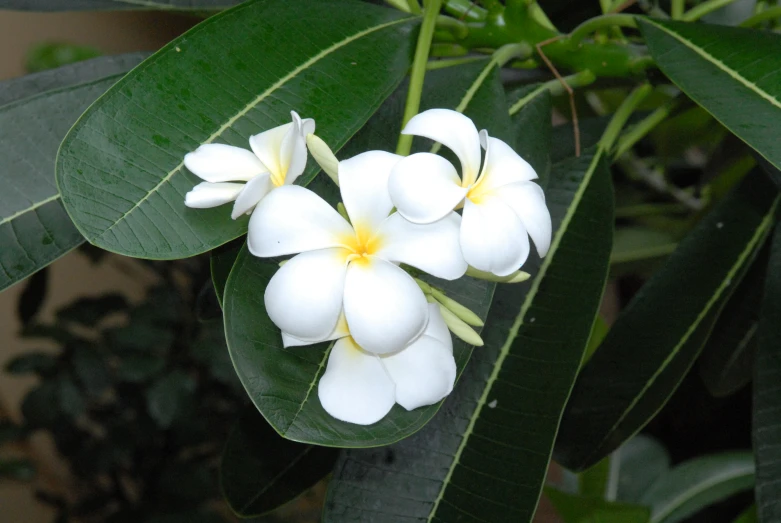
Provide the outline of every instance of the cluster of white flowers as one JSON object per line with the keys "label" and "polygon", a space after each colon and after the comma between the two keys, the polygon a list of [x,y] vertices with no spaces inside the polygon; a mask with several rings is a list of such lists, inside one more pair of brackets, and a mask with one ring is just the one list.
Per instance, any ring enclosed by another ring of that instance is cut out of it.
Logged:
{"label": "cluster of white flowers", "polygon": [[[366,426],[381,420],[396,403],[409,410],[438,402],[452,391],[456,376],[452,339],[439,308],[400,263],[449,281],[462,277],[469,267],[498,276],[507,276],[518,270],[530,254],[529,235],[541,256],[545,256],[551,240],[551,219],[534,169],[505,143],[477,129],[469,118],[455,111],[434,108],[413,117],[402,132],[430,138],[450,148],[461,161],[461,177],[451,163],[437,154],[421,153],[405,157],[382,151],[368,151],[338,163],[338,180],[346,217],[309,189],[292,184],[303,171],[307,160],[307,139],[315,130],[315,122],[292,113],[293,122],[250,137],[251,150],[210,143],[185,156],[185,166],[204,181],[186,195],[185,205],[197,208],[213,207],[234,201],[233,219],[249,213],[248,251],[259,258],[293,255],[272,278],[265,291],[265,305],[270,318],[281,330],[285,348],[336,340],[317,389],[324,410],[337,419]],[[481,145],[486,157],[481,163]]]}

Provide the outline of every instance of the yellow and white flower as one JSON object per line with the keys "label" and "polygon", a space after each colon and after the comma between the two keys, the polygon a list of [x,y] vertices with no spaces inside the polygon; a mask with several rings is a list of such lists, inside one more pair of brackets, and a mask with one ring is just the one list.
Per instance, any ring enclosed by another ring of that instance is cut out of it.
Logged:
{"label": "yellow and white flower", "polygon": [[331,350],[325,371],[318,385],[318,395],[323,408],[333,417],[346,422],[363,425],[370,425],[382,419],[396,403],[409,410],[436,403],[448,395],[453,389],[457,372],[451,336],[436,304],[428,304],[428,323],[422,334],[400,351],[380,355],[364,350],[351,335],[343,314],[333,332],[320,341],[302,341],[283,332],[284,347],[306,345],[321,341],[337,340]]}
{"label": "yellow and white flower", "polygon": [[397,265],[403,263],[444,279],[457,279],[465,273],[467,265],[462,256],[458,237],[461,218],[454,212],[445,213],[437,223],[422,225],[409,222],[397,213],[390,214],[393,208],[387,188],[388,176],[401,157],[387,152],[370,151],[338,163],[338,172],[341,195],[350,223],[313,191],[299,186],[285,186],[271,192],[258,205],[250,220],[248,235],[248,250],[258,257],[272,257],[300,253],[291,259],[273,276],[265,291],[265,303],[269,316],[281,330],[298,339],[307,341],[322,340],[333,331],[342,309],[353,340],[366,351],[381,354],[396,352],[408,345],[424,331],[428,320],[428,307],[424,294],[411,276]]}
{"label": "yellow and white flower", "polygon": [[303,171],[307,162],[306,135],[315,131],[315,122],[311,119],[302,119],[293,110],[291,122],[250,137],[249,141],[252,151],[237,147],[221,144],[205,144],[185,156],[184,163],[187,168],[204,181],[193,188],[185,197],[185,205],[192,208],[209,208],[235,201],[231,217],[235,220],[241,215],[251,213],[259,201],[267,195],[272,189],[292,184]]}
{"label": "yellow and white flower", "polygon": [[[463,217],[460,229],[460,243],[464,258],[471,267],[505,277],[518,269],[527,260],[530,235],[540,256],[545,256],[550,246],[552,229],[550,216],[542,189],[532,181],[538,177],[533,168],[504,142],[491,136],[484,130],[479,133],[469,118],[455,111],[443,109],[431,109],[415,116],[408,123],[402,133],[427,137],[449,147],[461,161],[461,177],[450,162],[440,156],[429,153],[412,154],[396,164],[389,178],[389,194],[400,215],[413,222],[420,224],[434,223],[463,205]],[[481,171],[481,146],[486,151]]]}

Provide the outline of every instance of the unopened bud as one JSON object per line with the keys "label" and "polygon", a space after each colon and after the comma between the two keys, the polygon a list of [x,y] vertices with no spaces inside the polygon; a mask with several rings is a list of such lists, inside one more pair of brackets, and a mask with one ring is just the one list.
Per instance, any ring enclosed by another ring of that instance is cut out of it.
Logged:
{"label": "unopened bud", "polygon": [[492,273],[478,270],[471,266],[469,266],[465,275],[478,279],[503,283],[518,283],[526,281],[530,278],[530,274],[523,271],[516,271],[506,276],[497,276]]}
{"label": "unopened bud", "polygon": [[306,138],[307,147],[311,155],[324,171],[338,187],[339,184],[338,177],[338,160],[328,145],[320,138],[314,134],[308,134]]}
{"label": "unopened bud", "polygon": [[456,336],[467,343],[474,346],[483,346],[484,342],[477,332],[468,325],[447,308],[440,304],[439,303],[439,308],[444,321],[450,331]]}
{"label": "unopened bud", "polygon": [[432,293],[432,289],[430,285],[429,285],[425,282],[417,278],[413,278],[425,295],[431,295]]}
{"label": "unopened bud", "polygon": [[484,323],[478,315],[460,303],[447,296],[442,292],[435,288],[430,288],[430,292],[437,301],[452,312],[459,318],[469,325],[478,327],[482,327]]}

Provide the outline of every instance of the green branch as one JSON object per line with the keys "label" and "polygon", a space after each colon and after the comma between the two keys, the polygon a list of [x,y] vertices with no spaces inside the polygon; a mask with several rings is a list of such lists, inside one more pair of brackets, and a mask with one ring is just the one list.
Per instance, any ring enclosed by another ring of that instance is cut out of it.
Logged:
{"label": "green branch", "polygon": [[679,18],[683,21],[691,22],[699,20],[702,17],[731,3],[736,0],[709,0],[694,7]]}
{"label": "green branch", "polygon": [[610,151],[618,137],[618,135],[638,106],[652,91],[652,86],[647,82],[636,87],[622,103],[614,114],[599,142],[599,147],[606,151]]}
{"label": "green branch", "polygon": [[593,32],[605,27],[615,27],[613,26],[632,28],[637,28],[635,16],[630,14],[606,14],[604,15],[595,17],[582,23],[571,32],[568,38],[568,42],[572,45],[578,45],[587,36]]}

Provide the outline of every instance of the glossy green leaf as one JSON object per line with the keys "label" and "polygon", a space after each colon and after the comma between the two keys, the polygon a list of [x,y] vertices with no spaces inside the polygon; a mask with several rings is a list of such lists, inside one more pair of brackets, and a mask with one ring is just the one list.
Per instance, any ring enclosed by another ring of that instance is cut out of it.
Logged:
{"label": "glossy green leaf", "polygon": [[[427,423],[438,410],[441,403],[408,412],[397,404],[384,419],[368,428],[341,422],[330,417],[322,408],[316,394],[317,383],[324,370],[330,344],[283,349],[279,332],[264,312],[263,290],[277,269],[276,263],[251,256],[244,247],[229,276],[225,295],[224,314],[230,354],[237,372],[251,399],[271,425],[284,437],[298,441],[331,446],[370,447],[389,444],[410,435]],[[345,157],[370,149],[392,149],[398,137],[403,108],[403,93],[396,93],[344,149]],[[489,127],[493,136],[509,139],[510,122],[498,74],[495,70],[475,93],[466,111],[479,128]],[[480,63],[464,70],[437,70],[428,77],[422,106],[456,107],[486,64]],[[463,278],[452,283],[433,279],[427,280],[485,319],[495,287],[493,283]],[[338,197],[333,184],[322,175],[311,186],[333,204]],[[454,352],[460,373],[469,359],[473,348],[458,340],[454,340]],[[422,140],[413,142],[418,151],[429,149],[431,141]]]}
{"label": "glossy green leaf", "polygon": [[781,228],[777,227],[773,235],[761,308],[758,331],[756,364],[754,376],[752,436],[757,470],[755,497],[760,521],[767,522],[778,521],[781,517],[781,458],[778,451],[781,443],[781,420],[778,413],[781,402],[781,390],[778,385],[781,378],[781,354],[779,350],[781,339]]}
{"label": "glossy green leaf", "polygon": [[564,523],[649,523],[651,510],[645,506],[607,501],[601,498],[570,494],[551,488],[546,488],[545,493]]}
{"label": "glossy green leaf", "polygon": [[677,242],[671,234],[654,229],[641,227],[621,227],[616,230],[613,248],[611,255],[611,264],[618,264],[629,263],[667,256],[675,250]]}
{"label": "glossy green leaf", "polygon": [[622,445],[615,453],[611,454],[611,459],[619,459],[617,492],[616,499],[624,502],[637,503],[653,483],[671,467],[671,459],[667,451],[661,443],[647,436],[641,434],[634,437]]}
{"label": "glossy green leaf", "polygon": [[73,225],[62,207],[54,178],[54,162],[60,142],[80,114],[125,72],[141,61],[139,54],[124,57],[101,59],[3,83],[0,91],[0,135],[0,183],[4,187],[0,194],[0,259],[0,291],[42,268],[77,246],[84,240]]}
{"label": "glossy green leaf", "polygon": [[230,272],[244,244],[244,239],[237,239],[222,246],[212,251],[210,257],[210,272],[214,290],[221,307],[222,305],[225,288]]}
{"label": "glossy green leaf", "polygon": [[781,35],[770,32],[714,25],[685,23],[638,17],[638,23],[652,56],[659,67],[682,91],[709,112],[727,128],[777,167],[781,168],[781,144],[777,139],[781,125],[781,56],[777,51],[781,44]]}
{"label": "glossy green leaf", "polygon": [[578,495],[590,498],[597,498],[601,499],[606,498],[608,485],[610,481],[611,463],[611,457],[607,457],[588,469],[578,475]]}
{"label": "glossy green leaf", "polygon": [[649,280],[615,322],[604,341],[580,373],[563,419],[556,450],[556,459],[569,469],[582,470],[599,461],[642,428],[667,401],[694,362],[708,337],[722,307],[737,285],[770,231],[778,201],[778,193],[773,184],[759,171],[755,171],[696,226],[658,272]]}
{"label": "glossy green leaf", "polygon": [[703,508],[739,492],[750,489],[754,484],[754,466],[752,454],[748,452],[733,452],[706,456],[690,460],[674,467],[664,474],[645,492],[640,502],[652,508],[651,523],[676,523],[685,519]]}
{"label": "glossy green leaf", "polygon": [[719,317],[698,361],[699,373],[709,392],[715,397],[724,397],[732,394],[748,384],[753,377],[756,349],[758,322],[768,257],[764,248],[725,306]]}
{"label": "glossy green leaf", "polygon": [[220,470],[220,479],[223,495],[231,508],[239,517],[255,517],[275,509],[296,498],[331,472],[338,454],[338,449],[301,444],[282,438],[263,418],[251,404],[242,413],[228,438],[223,452]]}
{"label": "glossy green leaf", "polygon": [[[547,89],[530,99],[523,107],[523,110],[519,111],[512,116],[514,141],[513,145],[515,150],[527,161],[534,166],[539,178],[539,183],[543,188],[547,187],[547,182],[551,167],[552,127],[551,108],[551,96]],[[517,100],[532,93],[538,86],[534,85],[519,89],[508,96],[508,100]]]}
{"label": "glossy green leaf", "polygon": [[0,0],[0,9],[7,9],[48,12],[52,11],[123,10],[131,9],[148,10],[154,9],[167,10],[186,10],[205,11],[225,9],[239,4],[242,0]]}
{"label": "glossy green leaf", "polygon": [[[162,49],[92,105],[65,138],[57,160],[57,178],[67,210],[77,227],[90,242],[107,250],[138,257],[161,259],[181,258],[205,252],[245,233],[249,217],[231,220],[229,204],[211,209],[190,209],[184,206],[184,195],[201,180],[183,167],[183,156],[204,143],[222,143],[247,148],[249,136],[290,121],[291,109],[316,120],[318,135],[338,151],[401,81],[408,69],[417,18],[403,17],[404,13],[352,0],[285,0],[255,0],[210,18]],[[320,169],[311,160],[300,181],[307,184]]]}
{"label": "glossy green leaf", "polygon": [[[598,307],[607,273],[613,226],[612,191],[609,174],[601,154],[588,151],[581,157],[553,166],[546,195],[556,231],[550,251],[544,260],[530,260],[523,268],[533,275],[528,283],[497,286],[491,310],[482,334],[486,345],[475,351],[469,365],[441,412],[423,431],[389,448],[373,450],[348,450],[342,455],[329,486],[325,522],[382,521],[444,521],[481,522],[531,521],[536,509],[561,415],[582,357]],[[561,317],[567,317],[567,329],[561,329]]]}

